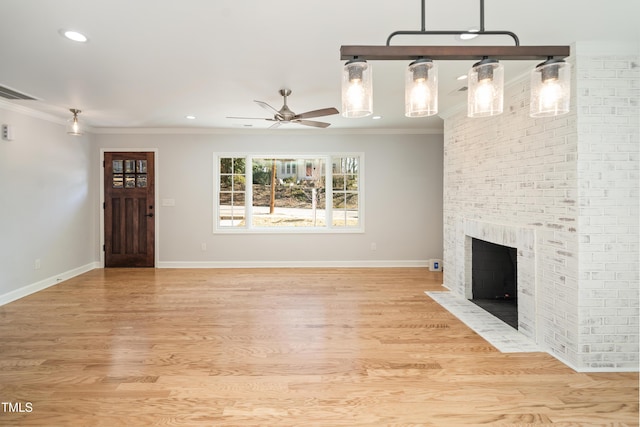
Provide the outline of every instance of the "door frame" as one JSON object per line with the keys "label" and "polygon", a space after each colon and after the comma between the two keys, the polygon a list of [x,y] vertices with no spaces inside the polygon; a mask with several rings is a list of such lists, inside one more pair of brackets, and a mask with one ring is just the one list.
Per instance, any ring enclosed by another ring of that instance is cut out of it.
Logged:
{"label": "door frame", "polygon": [[156,209],[154,209],[154,220],[155,224],[154,231],[154,268],[158,268],[159,256],[159,229],[160,209],[156,208],[159,207],[159,194],[158,177],[159,173],[158,156],[158,148],[121,148],[100,148],[99,171],[99,189],[100,187],[99,209],[100,213],[99,218],[99,236],[100,268],[105,268],[105,253],[103,249],[105,244],[105,229],[104,218],[105,212],[103,207],[105,202],[104,183],[104,169],[103,165],[105,152],[149,152],[153,153],[154,163],[154,205]]}

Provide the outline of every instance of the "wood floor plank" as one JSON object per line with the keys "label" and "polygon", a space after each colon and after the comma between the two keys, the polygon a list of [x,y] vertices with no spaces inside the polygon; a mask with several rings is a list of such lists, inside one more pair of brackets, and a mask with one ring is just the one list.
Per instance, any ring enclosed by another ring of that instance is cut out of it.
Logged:
{"label": "wood floor plank", "polygon": [[577,373],[545,353],[502,354],[423,292],[442,289],[442,274],[424,269],[311,268],[307,269],[97,269],[30,296],[0,307],[0,395],[3,402],[31,404],[31,412],[0,411],[0,425],[45,426],[267,426],[383,426],[638,426],[638,373]]}

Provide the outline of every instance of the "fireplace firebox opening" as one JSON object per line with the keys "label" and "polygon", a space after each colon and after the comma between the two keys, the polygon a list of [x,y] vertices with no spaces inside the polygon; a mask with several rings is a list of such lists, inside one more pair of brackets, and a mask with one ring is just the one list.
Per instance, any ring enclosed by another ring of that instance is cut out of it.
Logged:
{"label": "fireplace firebox opening", "polygon": [[473,238],[472,243],[472,296],[471,301],[485,310],[514,328],[518,329],[517,279],[517,252],[515,248],[501,245]]}

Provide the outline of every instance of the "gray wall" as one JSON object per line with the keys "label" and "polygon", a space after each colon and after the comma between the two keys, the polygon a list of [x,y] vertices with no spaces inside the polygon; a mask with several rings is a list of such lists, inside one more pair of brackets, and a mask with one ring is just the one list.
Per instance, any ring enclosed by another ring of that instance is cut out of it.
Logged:
{"label": "gray wall", "polygon": [[[157,199],[175,198],[174,207],[157,206],[158,267],[317,266],[425,266],[429,259],[442,259],[442,177],[443,135],[407,134],[342,134],[338,132],[312,132],[220,133],[203,131],[139,130],[126,134],[111,130],[99,130],[81,137],[66,135],[64,123],[58,118],[23,107],[0,101],[0,123],[11,125],[14,135],[14,141],[0,141],[0,305],[9,302],[101,265],[101,149],[152,149],[157,151]],[[364,154],[365,198],[365,232],[340,234],[253,234],[233,235],[213,233],[213,165],[215,152],[286,153],[290,154],[358,152]],[[378,250],[371,250],[371,243],[376,243]],[[203,242],[208,250],[200,249]]]}
{"label": "gray wall", "polygon": [[[442,259],[442,170],[443,142],[442,135],[406,134],[342,134],[335,132],[298,132],[284,131],[255,133],[119,133],[107,132],[93,135],[94,150],[158,149],[157,188],[158,199],[175,199],[175,206],[157,206],[159,248],[158,259],[160,267],[272,266],[342,266],[426,265],[428,259]],[[365,199],[365,232],[342,234],[213,234],[213,193],[214,155],[217,151],[260,154],[277,153],[301,154],[312,153],[364,153]],[[94,180],[99,180],[99,169],[94,167]],[[377,250],[371,250],[371,243],[376,243]],[[200,249],[203,242],[208,250]]]}
{"label": "gray wall", "polygon": [[[0,305],[30,292],[24,288],[31,286],[31,292],[53,284],[61,280],[92,268],[99,255],[96,225],[98,217],[95,174],[91,170],[96,167],[91,158],[92,151],[88,136],[76,137],[66,135],[65,125],[27,114],[6,109],[0,104],[0,123],[11,125],[14,135],[14,141],[0,140]],[[36,259],[40,264],[40,268],[36,269]]]}

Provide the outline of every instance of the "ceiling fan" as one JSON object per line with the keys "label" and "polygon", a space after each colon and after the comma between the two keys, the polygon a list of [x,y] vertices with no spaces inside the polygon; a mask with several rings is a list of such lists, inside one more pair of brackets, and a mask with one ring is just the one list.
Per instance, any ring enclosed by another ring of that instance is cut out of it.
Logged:
{"label": "ceiling fan", "polygon": [[340,113],[337,109],[332,107],[315,110],[297,114],[290,110],[287,104],[287,97],[291,94],[291,90],[287,89],[280,89],[279,92],[284,99],[283,105],[279,111],[264,101],[253,100],[259,105],[271,113],[274,113],[273,118],[236,117],[226,117],[232,119],[265,120],[274,122],[269,128],[277,128],[282,124],[293,123],[297,123],[302,125],[323,128],[329,127],[331,123],[308,120],[305,119],[331,115]]}

